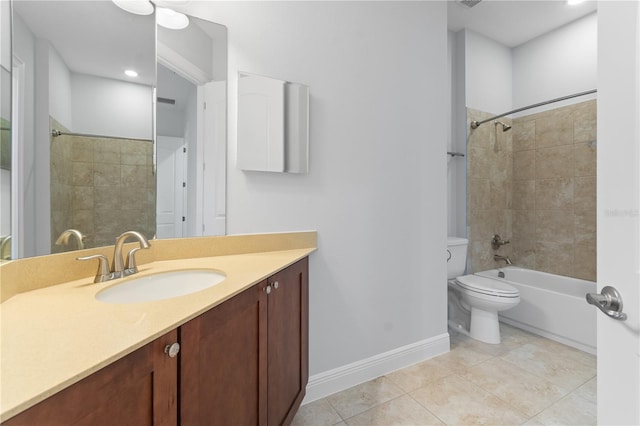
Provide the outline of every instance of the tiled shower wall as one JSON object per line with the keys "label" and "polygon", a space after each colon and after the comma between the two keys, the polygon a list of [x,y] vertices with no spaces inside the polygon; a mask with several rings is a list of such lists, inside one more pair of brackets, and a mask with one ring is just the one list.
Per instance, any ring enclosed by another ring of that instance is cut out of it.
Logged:
{"label": "tiled shower wall", "polygon": [[[493,261],[490,239],[496,231],[505,239],[511,239],[511,244],[502,247],[497,253],[510,256],[514,264],[536,270],[595,281],[596,277],[596,100],[592,100],[514,119],[511,140],[511,144],[505,143],[505,157],[510,157],[511,169],[503,173],[512,176],[503,185],[507,192],[503,194],[506,205],[502,210],[491,204],[499,197],[490,190],[495,187],[497,192],[496,177],[490,173],[478,171],[479,166],[492,169],[499,159],[498,153],[482,150],[482,146],[491,144],[493,126],[490,122],[470,132],[468,150],[468,214],[471,267],[475,271],[504,265]],[[476,181],[479,173],[488,176],[488,193],[485,184]],[[468,110],[468,116],[489,116],[478,111]],[[483,126],[489,129],[479,133]]]}
{"label": "tiled shower wall", "polygon": [[[491,122],[483,124],[476,129],[471,129],[470,124],[473,120],[482,121],[494,115],[467,108],[467,125],[469,130],[467,142],[467,216],[469,247],[468,271],[472,272],[496,268],[497,264],[493,259],[494,252],[491,247],[492,236],[497,233],[504,239],[510,239],[512,232],[512,194],[513,176],[512,131],[503,132],[500,125],[496,126]],[[511,119],[500,119],[507,124],[511,124]],[[500,249],[499,254],[506,250]]]}
{"label": "tiled shower wall", "polygon": [[[152,145],[151,141],[110,138],[66,136],[51,137],[51,223],[52,253],[64,251],[76,248],[75,241],[70,240],[69,247],[56,246],[55,242],[60,233],[71,228],[81,231],[85,236],[85,247],[96,247],[114,244],[116,237],[124,231],[135,230],[150,238],[155,235],[156,221],[156,182],[152,167]],[[66,132],[59,124],[52,120],[52,127]]]}

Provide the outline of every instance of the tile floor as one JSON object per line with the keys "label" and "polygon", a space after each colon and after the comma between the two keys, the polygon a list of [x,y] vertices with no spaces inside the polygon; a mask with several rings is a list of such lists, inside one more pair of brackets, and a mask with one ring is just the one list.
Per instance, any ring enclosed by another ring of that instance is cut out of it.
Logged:
{"label": "tile floor", "polygon": [[451,352],[392,373],[302,406],[293,421],[293,426],[348,425],[519,425],[596,425],[596,357],[578,350],[506,325],[501,324],[502,341],[500,345],[483,344],[458,333],[451,333]]}

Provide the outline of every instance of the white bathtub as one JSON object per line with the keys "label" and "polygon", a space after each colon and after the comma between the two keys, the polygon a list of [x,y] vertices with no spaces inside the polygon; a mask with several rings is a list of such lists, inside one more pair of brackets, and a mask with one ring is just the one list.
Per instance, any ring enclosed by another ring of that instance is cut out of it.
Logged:
{"label": "white bathtub", "polygon": [[[513,266],[479,272],[475,274],[505,281],[517,288],[520,292],[521,301],[517,307],[500,313],[500,320],[506,323],[593,354],[596,354],[596,321],[597,309],[587,304],[584,296],[589,292],[596,292],[596,283],[589,281],[546,273]],[[504,279],[497,276],[500,270],[505,273]]]}

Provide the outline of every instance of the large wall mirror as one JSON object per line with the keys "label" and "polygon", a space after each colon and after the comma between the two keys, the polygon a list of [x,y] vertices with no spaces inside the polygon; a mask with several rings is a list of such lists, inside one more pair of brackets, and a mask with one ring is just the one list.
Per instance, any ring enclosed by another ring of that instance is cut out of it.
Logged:
{"label": "large wall mirror", "polygon": [[1,1],[0,6],[0,261],[11,256],[10,244],[11,240],[11,143],[11,61],[11,40],[10,33],[11,23],[9,2]]}
{"label": "large wall mirror", "polygon": [[[5,27],[3,19],[3,55],[2,106],[13,106],[2,128],[11,126],[12,132],[4,131],[12,141],[13,156],[6,168],[3,160],[1,235],[4,246],[3,258],[18,258],[113,244],[116,236],[127,230],[138,230],[150,239],[225,234],[226,67],[226,27],[189,16],[189,25],[183,29],[156,28],[156,14],[142,15],[130,13],[106,1],[13,1],[9,70],[5,70]],[[5,73],[14,92],[5,91]],[[10,222],[5,220],[7,209],[13,209]]]}

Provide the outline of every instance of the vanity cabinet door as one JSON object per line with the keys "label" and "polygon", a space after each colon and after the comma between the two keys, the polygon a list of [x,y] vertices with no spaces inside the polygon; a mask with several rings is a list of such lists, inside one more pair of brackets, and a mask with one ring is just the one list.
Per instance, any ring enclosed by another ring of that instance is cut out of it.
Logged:
{"label": "vanity cabinet door", "polygon": [[137,425],[177,425],[177,379],[178,357],[170,358],[164,351],[166,346],[177,342],[178,332],[174,330],[47,399],[3,423],[7,426],[24,425]]}
{"label": "vanity cabinet door", "polygon": [[277,425],[290,424],[303,399],[308,378],[308,262],[306,258],[183,325],[180,329],[181,345],[180,378],[180,421],[182,426],[201,425]]}
{"label": "vanity cabinet door", "polygon": [[265,281],[241,293],[183,325],[180,329],[181,337],[180,424],[184,426],[201,425],[265,425],[267,420],[266,392],[267,388],[266,374],[267,298]]}
{"label": "vanity cabinet door", "polygon": [[290,424],[302,401],[308,380],[308,257],[267,279],[271,289],[268,296],[268,408],[268,425]]}

